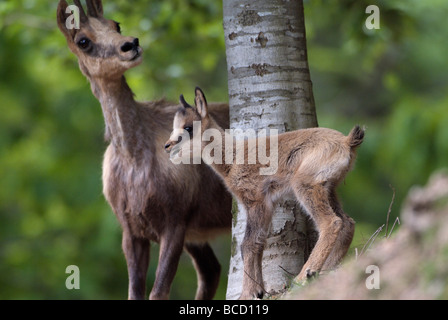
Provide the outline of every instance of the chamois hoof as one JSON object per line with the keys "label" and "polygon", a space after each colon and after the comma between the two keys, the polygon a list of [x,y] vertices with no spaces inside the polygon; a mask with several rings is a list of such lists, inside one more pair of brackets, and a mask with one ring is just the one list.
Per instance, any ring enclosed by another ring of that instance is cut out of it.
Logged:
{"label": "chamois hoof", "polygon": [[317,271],[313,271],[309,269],[307,269],[306,272],[306,276],[307,280],[312,280],[312,279],[317,277],[318,276],[318,272]]}
{"label": "chamois hoof", "polygon": [[239,298],[239,300],[260,300],[263,298],[264,294],[264,292],[262,291],[255,291],[257,292],[249,293],[245,293],[243,292]]}
{"label": "chamois hoof", "polygon": [[300,273],[294,280],[295,283],[300,286],[304,286],[317,277],[319,273],[319,271],[313,270],[309,268],[305,270],[302,270]]}

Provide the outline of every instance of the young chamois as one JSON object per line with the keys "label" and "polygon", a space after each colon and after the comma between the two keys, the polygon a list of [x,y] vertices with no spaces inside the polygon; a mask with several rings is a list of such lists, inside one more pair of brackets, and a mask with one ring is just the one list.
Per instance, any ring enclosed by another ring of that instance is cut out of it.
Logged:
{"label": "young chamois", "polygon": [[[207,240],[218,233],[231,230],[231,196],[220,179],[205,165],[173,165],[161,145],[170,135],[172,119],[178,106],[162,101],[140,103],[134,100],[134,96],[123,75],[125,71],[141,63],[142,53],[138,39],[121,35],[118,23],[103,17],[102,0],[87,0],[87,15],[78,0],[73,1],[80,11],[80,29],[70,26],[72,13],[65,0],[60,0],[57,11],[58,26],[66,38],[70,50],[78,57],[79,67],[90,82],[93,94],[100,101],[105,121],[105,139],[109,143],[103,159],[103,193],[122,226],[122,246],[127,264],[129,280],[128,299],[141,299],[145,297],[145,285],[150,253],[150,240],[160,243],[159,260],[150,299],[167,299],[173,279],[177,270],[179,259],[184,248],[192,258],[198,277],[197,299],[212,299],[218,286],[220,271],[220,266]],[[228,127],[228,105],[218,104],[211,109],[221,126]]]}
{"label": "young chamois", "polygon": [[[320,271],[334,268],[346,254],[352,240],[354,231],[354,221],[344,213],[336,195],[335,188],[343,179],[352,166],[356,156],[356,148],[363,142],[364,132],[359,126],[354,127],[347,137],[334,130],[323,128],[311,128],[284,133],[277,136],[278,141],[277,172],[270,175],[260,175],[260,168],[268,166],[258,161],[254,164],[235,164],[235,155],[238,150],[233,146],[233,162],[229,163],[216,158],[217,153],[224,156],[228,132],[223,130],[210,113],[204,94],[200,89],[195,89],[195,107],[188,105],[182,95],[180,100],[182,105],[175,115],[172,135],[165,145],[166,152],[174,151],[189,141],[194,145],[199,139],[202,150],[202,159],[213,168],[216,173],[221,176],[227,187],[245,208],[247,213],[247,224],[244,239],[241,246],[244,266],[243,290],[240,299],[247,299],[263,296],[263,284],[261,263],[264,247],[270,226],[275,202],[286,193],[293,192],[299,202],[314,221],[319,231],[319,238],[311,254],[296,279],[301,282]],[[213,140],[213,144],[222,146],[223,150],[204,152],[204,148],[209,144],[197,131],[198,127],[202,133],[209,129],[219,130],[220,135]],[[245,160],[251,151],[244,145]],[[200,125],[193,126],[194,121],[201,121]],[[261,147],[260,138],[256,138]],[[268,150],[271,144],[267,142]]]}

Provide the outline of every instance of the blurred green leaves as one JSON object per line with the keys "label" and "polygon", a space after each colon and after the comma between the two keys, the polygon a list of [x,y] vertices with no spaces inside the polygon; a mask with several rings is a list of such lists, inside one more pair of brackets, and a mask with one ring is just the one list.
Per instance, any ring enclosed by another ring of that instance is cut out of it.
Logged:
{"label": "blurred green leaves", "polygon": [[[448,114],[448,63],[444,56],[448,49],[448,43],[442,40],[448,37],[445,18],[448,13],[448,3],[436,0],[426,1],[353,1],[347,0],[333,6],[324,1],[308,1],[305,6],[310,66],[316,102],[319,124],[348,132],[355,123],[367,126],[365,141],[361,147],[354,171],[347,176],[345,183],[340,189],[345,211],[361,222],[368,222],[377,227],[384,223],[392,193],[391,186],[396,189],[397,197],[393,206],[392,217],[397,215],[404,196],[413,184],[424,184],[432,171],[447,165],[448,145],[446,141]],[[366,18],[365,9],[370,3],[380,7],[381,29],[367,32],[363,27]]]}
{"label": "blurred green leaves", "polygon": [[[57,1],[31,0],[0,0],[0,299],[124,299],[127,294],[127,272],[121,246],[121,232],[117,221],[102,195],[101,163],[105,145],[103,141],[104,123],[100,107],[56,25]],[[337,2],[314,0],[305,2],[309,62],[320,126],[335,128],[347,134],[354,124],[367,125],[366,139],[361,147],[355,168],[340,188],[344,208],[358,223],[356,245],[360,245],[385,219],[392,194],[391,185],[396,189],[397,195],[391,216],[396,217],[402,199],[411,185],[425,183],[431,171],[447,165],[448,146],[448,64],[445,56],[448,51],[446,20],[448,4],[445,0],[401,0],[375,1],[345,0]],[[104,0],[105,16],[120,22],[123,34],[139,37],[144,53],[143,64],[127,73],[128,82],[139,100],[167,98],[176,102],[180,93],[191,94],[195,86],[203,87],[210,101],[227,101],[227,79],[221,1],[197,0],[144,1]],[[172,298],[193,298],[195,289],[194,273],[190,260],[184,257],[173,287]],[[227,238],[213,244],[223,266],[222,281],[218,298],[224,298],[230,242]],[[365,9],[369,4],[377,4],[381,12],[381,29],[368,32],[363,27],[366,18]],[[65,289],[65,268],[72,263],[80,268],[81,290]],[[152,283],[157,262],[157,246],[152,249],[148,283]]]}

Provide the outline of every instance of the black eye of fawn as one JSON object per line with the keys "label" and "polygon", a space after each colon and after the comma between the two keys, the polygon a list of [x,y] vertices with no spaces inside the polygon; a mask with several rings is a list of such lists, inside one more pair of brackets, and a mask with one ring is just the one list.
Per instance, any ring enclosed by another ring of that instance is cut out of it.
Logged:
{"label": "black eye of fawn", "polygon": [[117,22],[116,25],[117,32],[121,34],[121,30],[120,23]]}
{"label": "black eye of fawn", "polygon": [[191,126],[187,126],[183,128],[189,133],[190,133],[194,130],[193,129]]}
{"label": "black eye of fawn", "polygon": [[78,45],[81,49],[85,49],[89,46],[90,42],[90,40],[86,38],[82,38],[82,39],[78,41]]}

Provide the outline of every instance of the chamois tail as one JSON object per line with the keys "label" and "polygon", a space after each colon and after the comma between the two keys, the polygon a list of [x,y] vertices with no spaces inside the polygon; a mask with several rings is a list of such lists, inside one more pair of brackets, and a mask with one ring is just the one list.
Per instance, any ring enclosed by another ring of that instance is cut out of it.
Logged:
{"label": "chamois tail", "polygon": [[347,137],[348,139],[348,143],[351,148],[356,148],[362,144],[364,138],[365,130],[358,125],[356,125],[351,131]]}

